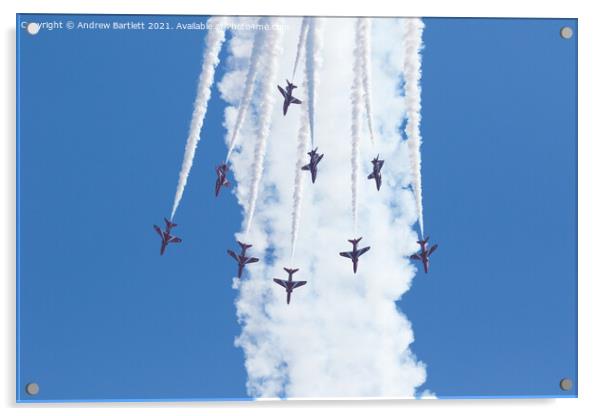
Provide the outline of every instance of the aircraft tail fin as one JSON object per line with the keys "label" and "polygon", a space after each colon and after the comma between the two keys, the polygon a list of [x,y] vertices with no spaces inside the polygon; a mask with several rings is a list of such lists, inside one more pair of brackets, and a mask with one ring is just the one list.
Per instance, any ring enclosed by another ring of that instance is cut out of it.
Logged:
{"label": "aircraft tail fin", "polygon": [[360,242],[358,241],[361,241],[363,237],[359,237],[359,238],[354,239],[350,239],[347,241],[351,243],[352,244],[356,244]]}
{"label": "aircraft tail fin", "polygon": [[250,244],[248,244],[238,241],[237,242],[242,249],[245,250],[252,247],[252,245]]}
{"label": "aircraft tail fin", "polygon": [[166,218],[164,218],[164,220],[166,224],[167,227],[172,228],[177,226],[179,224],[174,223],[170,221]]}
{"label": "aircraft tail fin", "polygon": [[288,274],[292,274],[296,273],[299,269],[293,269],[287,268],[285,267],[284,269]]}

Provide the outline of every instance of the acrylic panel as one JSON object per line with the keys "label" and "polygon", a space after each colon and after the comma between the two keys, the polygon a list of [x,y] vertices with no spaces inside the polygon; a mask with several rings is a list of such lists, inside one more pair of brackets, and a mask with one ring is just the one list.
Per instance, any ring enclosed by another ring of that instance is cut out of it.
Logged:
{"label": "acrylic panel", "polygon": [[577,19],[256,17],[152,15],[19,15],[17,22],[17,402],[254,400],[258,399],[343,398],[577,397]]}

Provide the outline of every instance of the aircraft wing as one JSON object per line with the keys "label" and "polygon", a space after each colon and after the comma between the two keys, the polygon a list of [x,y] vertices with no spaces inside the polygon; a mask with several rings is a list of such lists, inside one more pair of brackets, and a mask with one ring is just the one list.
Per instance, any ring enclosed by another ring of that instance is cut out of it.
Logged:
{"label": "aircraft wing", "polygon": [[231,250],[228,249],[227,252],[230,256],[234,258],[238,263],[239,260],[238,255]]}
{"label": "aircraft wing", "polygon": [[305,281],[292,281],[293,285],[292,287],[293,289],[304,285],[308,282]]}
{"label": "aircraft wing", "polygon": [[310,170],[310,166],[309,164],[307,165],[302,166],[302,168],[300,169],[305,170]]}
{"label": "aircraft wing", "polygon": [[284,98],[285,97],[286,99],[287,95],[285,91],[282,87],[278,86],[279,91],[280,91]]}
{"label": "aircraft wing", "polygon": [[412,254],[410,257],[411,259],[416,260],[421,260],[420,256],[417,254]]}
{"label": "aircraft wing", "polygon": [[367,252],[370,248],[369,246],[358,250],[357,254],[357,258],[358,257]]}
{"label": "aircraft wing", "polygon": [[438,248],[438,244],[434,244],[436,245],[431,246],[428,252],[428,255],[430,255]]}
{"label": "aircraft wing", "polygon": [[179,238],[177,237],[173,237],[167,242],[172,243],[179,243],[183,241]]}
{"label": "aircraft wing", "polygon": [[368,179],[374,179],[375,177],[374,172],[373,172],[368,175]]}
{"label": "aircraft wing", "polygon": [[290,102],[294,104],[301,104],[302,102],[302,101],[294,97],[292,97]]}
{"label": "aircraft wing", "polygon": [[344,257],[352,259],[353,257],[353,256],[352,252],[340,252],[339,254]]}
{"label": "aircraft wing", "polygon": [[259,261],[259,259],[254,257],[250,257],[252,258],[247,258],[245,262],[245,264],[254,263]]}
{"label": "aircraft wing", "polygon": [[274,278],[273,281],[278,284],[281,285],[281,286],[286,288],[287,286],[285,281],[283,280]]}
{"label": "aircraft wing", "polygon": [[157,233],[163,238],[163,235],[161,230],[158,226],[154,225],[153,226],[154,228]]}

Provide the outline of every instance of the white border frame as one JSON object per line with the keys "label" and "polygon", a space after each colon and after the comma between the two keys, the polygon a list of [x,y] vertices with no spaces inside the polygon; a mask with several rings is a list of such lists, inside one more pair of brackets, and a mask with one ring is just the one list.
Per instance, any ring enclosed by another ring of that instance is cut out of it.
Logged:
{"label": "white border frame", "polygon": [[[398,414],[407,410],[419,414],[473,415],[505,415],[516,411],[550,415],[591,414],[602,407],[600,358],[596,351],[602,351],[599,319],[602,315],[601,304],[596,298],[600,291],[602,268],[596,260],[597,248],[602,246],[595,237],[602,235],[600,216],[595,214],[602,212],[602,162],[600,123],[595,123],[596,112],[600,112],[600,77],[594,74],[602,74],[600,45],[595,42],[602,39],[600,20],[602,14],[595,8],[595,2],[563,1],[528,2],[524,0],[509,0],[494,2],[467,0],[444,1],[426,0],[409,3],[395,3],[385,0],[372,0],[359,4],[306,0],[286,2],[274,0],[250,1],[241,0],[215,1],[166,0],[152,4],[131,0],[52,0],[5,0],[0,3],[2,28],[1,61],[3,99],[0,103],[0,125],[3,129],[0,191],[4,197],[1,205],[3,237],[0,241],[0,264],[3,270],[0,326],[1,348],[0,404],[5,414],[78,415],[84,414],[99,415],[125,415],[139,410],[152,415],[196,415],[210,411],[215,414],[281,415],[283,410],[291,414],[344,412],[352,416],[376,411],[380,414]],[[381,400],[329,401],[169,403],[15,404],[15,129],[15,13],[106,13],[147,14],[320,15],[343,16],[365,15],[376,16],[507,17],[559,17],[579,19],[579,169],[579,399],[502,399],[437,401]]]}

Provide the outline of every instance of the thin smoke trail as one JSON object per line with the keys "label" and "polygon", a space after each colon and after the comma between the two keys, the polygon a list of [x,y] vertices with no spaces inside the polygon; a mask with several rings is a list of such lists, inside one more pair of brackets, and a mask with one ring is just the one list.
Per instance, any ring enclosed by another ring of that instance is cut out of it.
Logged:
{"label": "thin smoke trail", "polygon": [[353,78],[351,92],[351,105],[352,109],[351,132],[351,176],[352,198],[352,215],[354,234],[357,232],[357,224],[358,202],[357,194],[358,184],[359,158],[359,147],[361,124],[360,114],[361,110],[362,93],[361,74],[362,55],[361,46],[361,34],[359,28],[359,23],[355,28],[355,45],[353,53]]}
{"label": "thin smoke trail", "polygon": [[362,87],[368,127],[372,144],[375,144],[373,128],[372,101],[371,94],[371,19],[367,18],[358,18],[358,28],[360,39],[361,57],[362,61],[361,65],[362,69]]}
{"label": "thin smoke trail", "polygon": [[404,20],[405,26],[404,36],[405,54],[403,71],[405,83],[405,98],[407,110],[407,121],[405,132],[407,137],[412,180],[412,188],[414,192],[421,236],[424,237],[424,230],[422,196],[421,165],[421,157],[420,148],[422,139],[420,131],[421,113],[421,50],[423,46],[422,39],[424,24],[420,18],[409,18]]}
{"label": "thin smoke trail", "polygon": [[[309,138],[309,116],[307,100],[304,100],[301,110],[301,120],[297,140],[297,157],[295,169],[295,173],[293,197],[293,206],[291,232],[291,260],[293,259],[295,252],[297,238],[299,229],[300,217],[300,210],[303,194],[303,181],[304,175],[301,169],[304,164]],[[307,84],[307,73],[306,75],[305,87]]]}
{"label": "thin smoke trail", "polygon": [[295,76],[298,65],[303,47],[305,43],[307,37],[308,25],[309,17],[305,17],[302,19],[302,23],[300,31],[299,38],[297,46],[297,50],[291,81],[293,83]]}
{"label": "thin smoke trail", "polygon": [[[260,58],[264,68],[265,77],[262,81],[260,96],[258,99],[260,104],[257,141],[255,147],[252,178],[250,196],[248,207],[246,230],[247,235],[251,227],[256,207],[260,184],[263,174],[265,154],[268,138],[270,133],[271,121],[275,98],[275,94],[273,94],[273,89],[276,84],[276,77],[278,69],[278,60],[281,50],[281,35],[280,30],[268,30],[264,32],[265,40]],[[279,18],[269,18],[268,26],[272,27],[278,27]]]}
{"label": "thin smoke trail", "polygon": [[315,136],[314,132],[315,118],[316,95],[317,83],[317,72],[318,68],[321,64],[322,44],[322,27],[320,18],[311,18],[308,24],[305,59],[306,63],[307,91],[307,98],[309,115],[310,133],[312,148],[315,147]]}
{"label": "thin smoke trail", "polygon": [[209,100],[211,96],[211,90],[214,80],[216,66],[219,64],[219,54],[225,39],[225,18],[221,17],[212,17],[210,20],[215,29],[207,31],[205,42],[205,50],[201,72],[199,77],[196,97],[183,159],[170,219],[173,220],[176,211],[182,198],[183,194],[193,162],[196,150],[207,109]]}
{"label": "thin smoke trail", "polygon": [[[247,112],[252,100],[255,80],[257,76],[260,60],[261,52],[264,45],[266,35],[262,31],[258,31],[255,33],[250,60],[245,82],[245,86],[242,98],[239,107],[236,121],[233,130],[226,159],[226,164],[230,159],[231,155],[234,149],[242,126],[245,120]],[[268,18],[263,17],[259,20],[258,24],[263,25],[267,24]]]}

